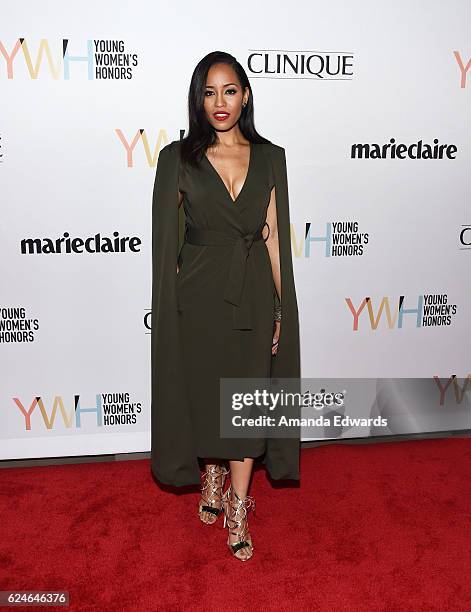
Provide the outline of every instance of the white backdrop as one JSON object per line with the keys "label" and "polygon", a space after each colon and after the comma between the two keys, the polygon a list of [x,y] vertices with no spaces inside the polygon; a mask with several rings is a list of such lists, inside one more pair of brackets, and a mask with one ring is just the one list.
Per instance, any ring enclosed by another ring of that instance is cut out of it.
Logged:
{"label": "white backdrop", "polygon": [[[470,185],[471,108],[469,63],[471,7],[460,0],[397,2],[376,1],[238,2],[226,16],[201,3],[127,2],[121,1],[68,5],[60,1],[27,2],[4,8],[0,36],[1,137],[0,348],[0,459],[141,451],[150,450],[150,380],[151,200],[158,151],[165,143],[179,138],[187,125],[186,97],[193,67],[206,53],[218,49],[234,53],[246,70],[253,86],[256,127],[260,133],[286,149],[291,211],[294,262],[302,339],[302,373],[304,377],[463,377],[469,373],[471,234]],[[352,144],[386,145],[393,138],[397,144],[454,145],[453,159],[352,159]],[[91,253],[22,253],[22,240],[35,238],[43,250],[67,233],[72,239],[134,237],[134,251]],[[362,253],[335,257],[322,240],[340,223],[349,223],[362,235]],[[401,327],[397,318],[400,295],[404,296],[403,309],[415,309],[427,295],[438,295],[445,318],[425,327],[421,313],[404,313]],[[318,74],[276,70],[278,57],[309,57]],[[335,66],[342,57],[346,70],[338,75],[326,72],[325,61]],[[385,303],[375,326],[383,298],[388,299],[392,320],[388,326]],[[98,69],[109,62],[115,62],[110,79]],[[364,303],[355,330],[353,313]],[[449,429],[457,429],[450,411]],[[129,58],[130,68],[116,68]]]}

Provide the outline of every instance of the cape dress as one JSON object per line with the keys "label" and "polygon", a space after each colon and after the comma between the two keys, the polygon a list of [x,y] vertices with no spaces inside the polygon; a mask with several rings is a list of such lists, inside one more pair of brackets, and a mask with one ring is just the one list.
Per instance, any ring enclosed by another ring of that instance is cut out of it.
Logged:
{"label": "cape dress", "polygon": [[[205,155],[197,168],[184,166],[180,159],[180,141],[173,141],[160,151],[154,184],[152,218],[151,455],[151,470],[161,483],[178,486],[200,483],[199,458],[240,459],[260,456],[273,479],[299,479],[299,438],[232,438],[220,436],[220,377],[274,378],[287,377],[297,381],[300,376],[299,322],[291,253],[290,220],[285,149],[272,143],[251,143],[248,171],[242,188],[235,201],[213,165]],[[262,234],[272,187],[275,186],[282,295],[282,321],[277,355],[271,356],[273,331],[274,307],[278,302],[268,250]],[[178,209],[178,190],[184,194],[182,205]]]}

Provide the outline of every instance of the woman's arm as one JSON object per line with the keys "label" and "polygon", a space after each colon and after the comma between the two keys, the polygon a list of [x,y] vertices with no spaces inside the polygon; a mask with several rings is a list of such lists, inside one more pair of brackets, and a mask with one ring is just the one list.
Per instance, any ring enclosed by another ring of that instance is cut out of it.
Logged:
{"label": "woman's arm", "polygon": [[[279,300],[281,303],[281,279],[280,260],[276,205],[276,190],[274,186],[271,191],[269,204],[267,210],[266,222],[269,227],[269,235],[265,242],[270,258],[274,283]],[[272,355],[276,354],[280,332],[280,321],[276,321],[273,339]]]}
{"label": "woman's arm", "polygon": [[269,227],[269,236],[265,243],[267,247],[271,262],[273,276],[275,287],[280,301],[281,303],[281,279],[280,264],[279,245],[277,221],[276,206],[276,190],[274,186],[271,191],[270,200],[267,211],[266,222]]}

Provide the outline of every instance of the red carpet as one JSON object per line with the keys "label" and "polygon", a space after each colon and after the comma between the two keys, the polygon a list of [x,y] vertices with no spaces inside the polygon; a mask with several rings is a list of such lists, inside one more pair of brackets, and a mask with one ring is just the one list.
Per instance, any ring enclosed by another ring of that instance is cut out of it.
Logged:
{"label": "red carpet", "polygon": [[396,611],[471,611],[471,534],[471,440],[451,438],[363,445],[332,445],[302,450],[302,487],[272,488],[263,470],[256,471],[250,492],[257,502],[256,515],[250,514],[255,556],[245,564],[230,557],[221,517],[215,527],[201,524],[196,514],[198,493],[175,494],[161,491],[152,480],[148,460],[0,470],[0,513],[3,534],[0,541],[0,590],[69,590],[71,601],[69,610],[138,611],[164,610],[217,611],[223,610]]}

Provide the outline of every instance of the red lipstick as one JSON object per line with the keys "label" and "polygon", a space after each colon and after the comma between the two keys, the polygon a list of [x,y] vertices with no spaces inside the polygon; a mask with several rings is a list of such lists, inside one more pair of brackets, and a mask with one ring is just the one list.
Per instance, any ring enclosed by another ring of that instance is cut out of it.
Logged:
{"label": "red lipstick", "polygon": [[213,116],[216,120],[221,121],[225,121],[230,115],[230,114],[226,112],[220,111],[221,112],[217,112],[213,113]]}

